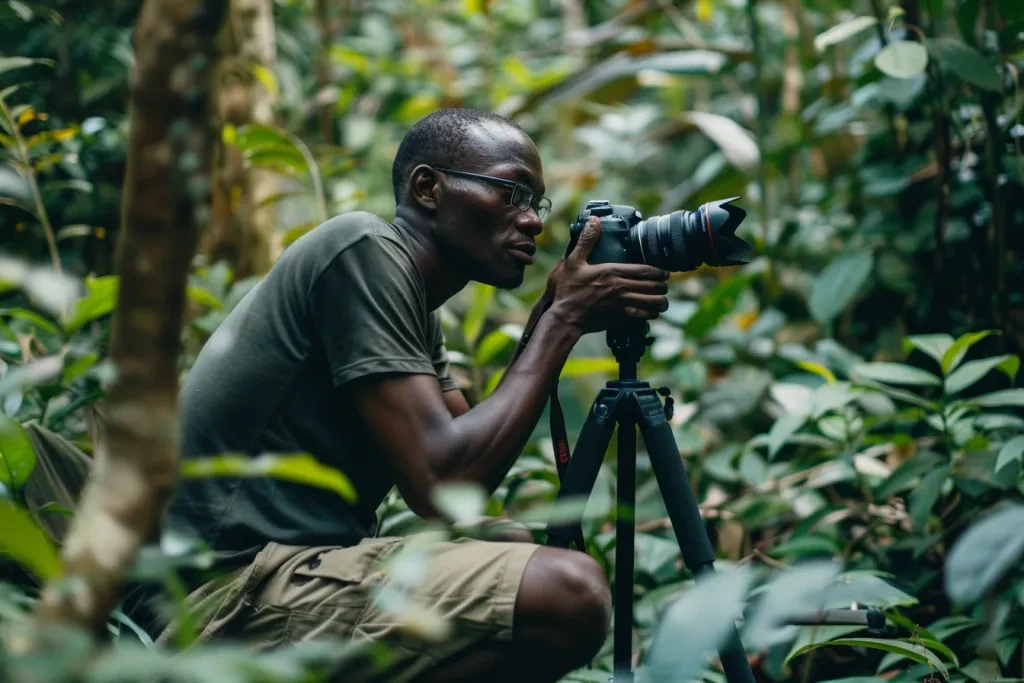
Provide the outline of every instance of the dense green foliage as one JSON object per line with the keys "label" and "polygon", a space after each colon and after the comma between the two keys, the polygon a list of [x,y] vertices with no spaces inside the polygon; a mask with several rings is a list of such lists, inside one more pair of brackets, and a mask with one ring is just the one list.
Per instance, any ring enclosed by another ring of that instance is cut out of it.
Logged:
{"label": "dense green foliage", "polygon": [[[738,233],[753,244],[749,266],[678,273],[671,283],[672,308],[651,327],[656,340],[640,369],[641,376],[674,393],[674,433],[721,562],[714,583],[693,592],[641,446],[637,484],[636,641],[645,653],[662,636],[669,645],[651,652],[649,674],[698,677],[723,625],[751,600],[742,635],[762,675],[781,681],[940,679],[986,681],[1023,677],[1024,397],[1018,374],[1024,338],[1024,131],[1019,71],[1024,65],[1024,5],[1017,0],[808,0],[659,2],[387,0],[337,3],[275,1],[276,69],[260,77],[279,94],[276,126],[224,130],[250,162],[280,171],[279,230],[285,244],[328,215],[357,208],[392,215],[390,161],[407,126],[437,106],[485,107],[515,117],[540,145],[553,209],[526,284],[511,293],[473,285],[443,309],[449,347],[468,397],[479,402],[494,388],[549,269],[564,252],[570,221],[589,198],[607,198],[656,215],[735,195],[749,214]],[[14,504],[0,508],[0,547],[40,578],[53,575],[58,561],[16,506],[34,461],[19,424],[36,419],[91,451],[104,391],[116,370],[104,362],[110,313],[117,299],[112,253],[118,230],[135,3],[112,3],[108,13],[11,0],[0,7],[0,99],[0,230],[4,252],[0,278],[0,481]],[[544,416],[531,443],[485,510],[517,519],[544,519],[558,485]],[[253,280],[234,281],[229,264],[197,260],[189,291],[192,307],[181,371]],[[614,363],[600,334],[579,343],[559,385],[572,440]],[[614,565],[615,441],[583,518],[591,551],[610,571]],[[784,628],[787,614],[855,602],[885,607],[892,632],[874,635],[854,627]],[[182,657],[185,673],[212,682],[260,663],[236,652],[197,648]],[[289,681],[328,652],[304,649],[267,658],[261,675]],[[155,653],[132,652],[102,662],[91,681],[166,667]],[[0,672],[33,665],[59,681],[80,652],[67,643],[62,656],[29,663],[0,655]],[[384,531],[409,531],[417,522],[394,495],[382,509]],[[0,619],[19,624],[22,600],[0,583]],[[580,680],[608,680],[610,643]],[[174,562],[146,556],[137,571],[162,573]],[[450,508],[463,514],[480,502],[452,491]],[[50,264],[58,252],[66,278],[56,278]],[[711,665],[705,679],[724,680]]]}

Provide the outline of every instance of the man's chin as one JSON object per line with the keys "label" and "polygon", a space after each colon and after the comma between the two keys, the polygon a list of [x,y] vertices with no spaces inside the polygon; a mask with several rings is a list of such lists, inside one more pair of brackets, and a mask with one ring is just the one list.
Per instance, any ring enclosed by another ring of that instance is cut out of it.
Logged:
{"label": "man's chin", "polygon": [[480,282],[503,290],[513,290],[519,287],[523,284],[525,277],[525,268],[519,268],[514,271],[500,274],[492,273],[487,274],[487,276],[475,279]]}

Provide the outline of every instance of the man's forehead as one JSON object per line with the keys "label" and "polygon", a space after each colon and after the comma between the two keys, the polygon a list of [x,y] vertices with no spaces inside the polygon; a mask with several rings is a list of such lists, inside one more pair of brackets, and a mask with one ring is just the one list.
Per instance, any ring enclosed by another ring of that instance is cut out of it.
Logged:
{"label": "man's forehead", "polygon": [[540,158],[535,145],[531,139],[516,128],[500,122],[485,121],[476,123],[467,130],[467,134],[471,139],[471,147],[480,153],[479,161],[493,171],[498,169],[514,171],[520,169],[527,172],[535,182],[543,182],[541,177],[542,171]]}

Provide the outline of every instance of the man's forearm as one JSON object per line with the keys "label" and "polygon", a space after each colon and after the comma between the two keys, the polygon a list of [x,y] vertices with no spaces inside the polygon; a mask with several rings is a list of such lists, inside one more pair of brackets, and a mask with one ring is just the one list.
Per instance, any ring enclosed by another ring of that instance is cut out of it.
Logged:
{"label": "man's forearm", "polygon": [[563,322],[549,310],[541,315],[526,347],[506,372],[499,387],[487,398],[468,412],[453,421],[454,450],[448,477],[476,481],[492,491],[496,488],[532,433],[553,387],[569,354],[581,335],[579,329]]}

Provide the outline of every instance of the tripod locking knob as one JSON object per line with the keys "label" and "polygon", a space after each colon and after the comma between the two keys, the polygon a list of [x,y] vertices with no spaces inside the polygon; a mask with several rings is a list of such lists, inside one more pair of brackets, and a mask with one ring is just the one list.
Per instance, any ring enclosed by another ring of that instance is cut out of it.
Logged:
{"label": "tripod locking knob", "polygon": [[672,419],[674,412],[674,401],[670,395],[671,393],[669,387],[661,387],[657,389],[658,394],[666,398],[665,399],[664,412],[668,420]]}

